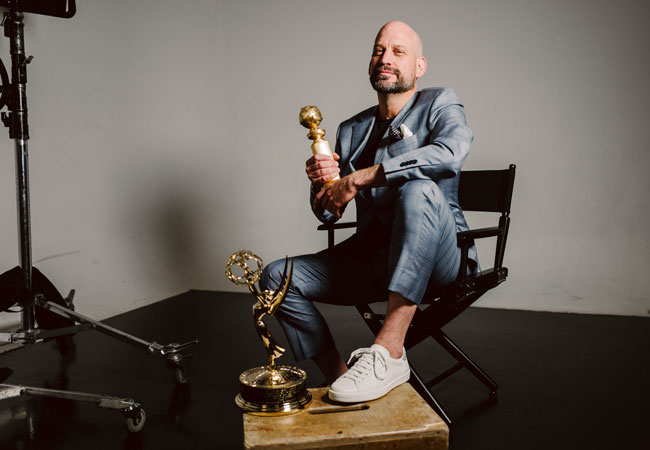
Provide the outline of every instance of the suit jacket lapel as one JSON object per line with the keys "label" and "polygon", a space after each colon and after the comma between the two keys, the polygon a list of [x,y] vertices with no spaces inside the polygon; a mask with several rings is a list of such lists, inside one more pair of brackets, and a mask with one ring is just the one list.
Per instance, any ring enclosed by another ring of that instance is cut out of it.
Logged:
{"label": "suit jacket lapel", "polygon": [[375,117],[376,107],[369,110],[364,114],[358,117],[357,122],[353,125],[351,138],[350,159],[351,166],[354,168],[353,163],[358,157],[365,146],[375,121]]}
{"label": "suit jacket lapel", "polygon": [[[421,92],[416,92],[414,96],[409,100],[395,117],[390,125],[398,129],[402,123],[403,123],[412,110],[414,106],[419,98]],[[375,164],[377,164],[382,161],[383,161],[386,156],[387,150],[389,145],[389,141],[387,138],[382,145],[381,141],[375,157]],[[401,140],[391,145],[400,145],[403,140]]]}

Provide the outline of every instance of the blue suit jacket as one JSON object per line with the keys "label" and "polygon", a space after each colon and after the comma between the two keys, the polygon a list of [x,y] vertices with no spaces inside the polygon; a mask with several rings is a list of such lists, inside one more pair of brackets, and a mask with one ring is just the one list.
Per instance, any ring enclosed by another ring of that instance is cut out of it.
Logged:
{"label": "blue suit jacket", "polygon": [[[468,226],[458,203],[458,185],[461,168],[470,150],[473,134],[467,126],[463,105],[454,91],[446,88],[428,88],[416,93],[393,120],[392,124],[396,129],[403,123],[414,135],[389,144],[388,133],[382,139],[377,150],[374,163],[382,166],[388,185],[363,191],[355,199],[357,210],[357,233],[361,235],[375,218],[379,218],[390,230],[393,207],[393,187],[410,180],[429,179],[437,183],[447,200],[454,214],[458,231],[468,230]],[[361,154],[369,138],[375,121],[378,106],[374,106],[341,123],[338,129],[335,150],[340,156],[339,165],[342,178],[355,170],[354,164]],[[322,212],[313,211],[322,222],[331,222],[337,219],[326,210]],[[471,248],[468,256],[477,262],[476,249]],[[311,201],[313,210],[313,194]]]}

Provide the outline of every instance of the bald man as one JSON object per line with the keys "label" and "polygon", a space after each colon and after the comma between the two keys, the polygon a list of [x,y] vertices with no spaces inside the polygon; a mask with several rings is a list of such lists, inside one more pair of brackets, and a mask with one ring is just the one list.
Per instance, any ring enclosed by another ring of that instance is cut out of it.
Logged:
{"label": "bald man", "polygon": [[[456,279],[461,263],[456,233],[469,229],[457,200],[459,172],[468,154],[473,136],[466,123],[463,105],[452,90],[444,88],[417,89],[417,81],[428,70],[421,39],[413,29],[403,22],[395,21],[384,24],[375,38],[369,69],[370,84],[377,93],[378,104],[352,117],[339,126],[334,157],[316,155],[306,161],[306,172],[311,184],[311,208],[322,222],[338,221],[349,202],[355,200],[357,211],[357,231],[350,239],[320,253],[295,257],[292,281],[285,299],[276,314],[297,360],[312,358],[330,383],[329,398],[342,402],[368,401],[382,396],[409,379],[410,370],[403,344],[411,320],[424,295],[448,285]],[[354,351],[347,365],[338,352],[328,327],[313,302],[347,305],[388,300],[386,318],[372,346]],[[262,289],[275,289],[281,279],[284,261],[276,261],[265,268],[261,281]],[[477,270],[476,250],[471,248],[469,271]],[[320,189],[339,174],[340,180]]]}

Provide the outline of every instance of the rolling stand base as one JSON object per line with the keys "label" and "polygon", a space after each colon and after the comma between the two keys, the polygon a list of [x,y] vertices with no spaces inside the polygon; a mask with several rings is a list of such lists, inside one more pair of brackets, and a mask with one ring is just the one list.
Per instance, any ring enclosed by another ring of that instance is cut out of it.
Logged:
{"label": "rolling stand base", "polygon": [[[77,325],[50,330],[35,329],[10,333],[0,333],[0,342],[6,342],[27,345],[41,342],[46,339],[68,336],[84,330],[93,329],[124,342],[145,350],[147,354],[161,357],[165,360],[174,382],[178,384],[186,384],[188,380],[188,359],[191,355],[185,351],[197,344],[199,340],[193,340],[182,344],[172,343],[165,345],[146,341],[78,313],[73,310],[72,298],[75,292],[73,290],[66,300],[67,307],[47,301],[40,295],[35,296],[35,307],[46,309],[67,319],[74,321]],[[23,395],[40,396],[95,403],[101,408],[118,410],[124,414],[127,429],[131,432],[138,432],[143,428],[146,418],[145,412],[141,405],[133,400],[103,395],[61,390],[5,384],[0,384],[0,400],[16,397]]]}
{"label": "rolling stand base", "polygon": [[101,408],[120,410],[124,414],[126,427],[131,432],[136,432],[142,429],[146,420],[146,414],[139,404],[133,400],[95,394],[61,390],[31,387],[18,385],[0,384],[0,400],[18,397],[23,395],[38,396],[95,403]]}

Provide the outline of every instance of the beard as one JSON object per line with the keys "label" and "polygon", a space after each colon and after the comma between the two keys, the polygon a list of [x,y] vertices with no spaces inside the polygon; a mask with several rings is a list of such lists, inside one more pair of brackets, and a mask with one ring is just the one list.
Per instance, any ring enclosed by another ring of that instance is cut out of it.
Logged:
{"label": "beard", "polygon": [[372,86],[375,91],[386,94],[407,92],[413,88],[415,83],[415,77],[409,80],[408,81],[398,69],[391,69],[390,72],[394,73],[397,79],[393,82],[388,82],[385,77],[386,76],[380,74],[381,71],[387,69],[383,66],[377,66],[370,76],[370,81]]}

